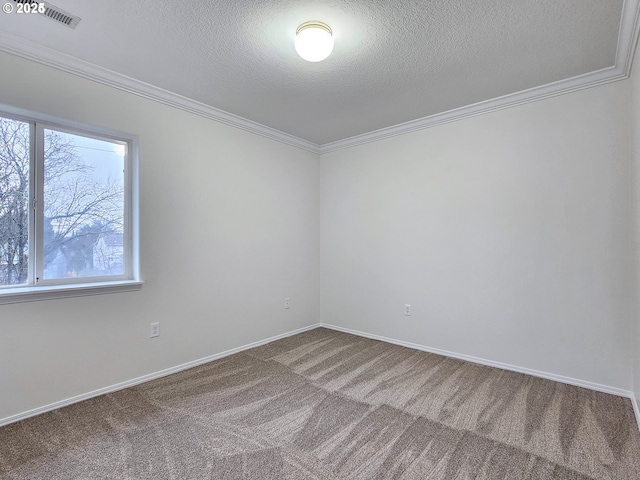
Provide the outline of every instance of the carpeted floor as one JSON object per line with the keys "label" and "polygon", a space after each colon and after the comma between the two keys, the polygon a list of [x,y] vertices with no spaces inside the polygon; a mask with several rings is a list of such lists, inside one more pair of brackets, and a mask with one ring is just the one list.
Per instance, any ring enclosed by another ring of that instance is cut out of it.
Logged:
{"label": "carpeted floor", "polygon": [[640,439],[630,400],[529,376],[482,366],[320,328],[132,388],[106,395],[0,428],[0,479],[275,479],[522,479],[541,480],[550,479],[640,479]]}

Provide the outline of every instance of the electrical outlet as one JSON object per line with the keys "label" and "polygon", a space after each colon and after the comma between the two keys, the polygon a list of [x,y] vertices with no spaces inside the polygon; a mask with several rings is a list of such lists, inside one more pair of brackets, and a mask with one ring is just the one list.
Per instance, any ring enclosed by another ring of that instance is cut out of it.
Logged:
{"label": "electrical outlet", "polygon": [[150,324],[150,337],[157,337],[160,335],[160,331],[159,322],[155,322]]}
{"label": "electrical outlet", "polygon": [[291,307],[291,299],[289,298],[285,298],[284,303],[284,308],[286,309],[290,309]]}
{"label": "electrical outlet", "polygon": [[405,304],[404,309],[404,315],[407,316],[411,316],[411,305],[409,304]]}

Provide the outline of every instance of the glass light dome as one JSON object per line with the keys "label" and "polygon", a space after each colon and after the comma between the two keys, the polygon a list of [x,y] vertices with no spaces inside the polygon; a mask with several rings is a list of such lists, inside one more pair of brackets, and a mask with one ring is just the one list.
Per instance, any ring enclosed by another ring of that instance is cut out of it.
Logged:
{"label": "glass light dome", "polygon": [[327,58],[332,52],[334,45],[334,41],[332,36],[332,32],[329,26],[321,22],[315,21],[310,21],[299,26],[296,32],[295,44],[295,48],[298,54],[305,60],[311,62],[318,62]]}

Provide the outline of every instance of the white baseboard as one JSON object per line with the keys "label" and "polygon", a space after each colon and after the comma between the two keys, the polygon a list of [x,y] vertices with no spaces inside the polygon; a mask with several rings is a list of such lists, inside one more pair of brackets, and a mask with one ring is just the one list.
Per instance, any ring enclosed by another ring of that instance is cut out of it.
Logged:
{"label": "white baseboard", "polygon": [[253,348],[284,338],[320,327],[320,324],[315,324],[310,326],[298,329],[226,351],[189,362],[173,367],[152,373],[126,381],[52,403],[48,405],[30,410],[4,418],[0,419],[0,426],[6,425],[82,401],[102,395],[114,392],[191,368],[240,352]]}
{"label": "white baseboard", "polygon": [[638,423],[638,427],[640,430],[640,406],[636,397],[634,393],[635,392],[631,392],[631,397],[630,397],[633,407],[637,423]]}
{"label": "white baseboard", "polygon": [[[414,349],[488,366],[530,375],[563,383],[628,398],[630,398],[634,404],[634,408],[638,408],[634,401],[633,392],[588,381],[517,366],[444,350],[373,334],[363,332],[351,329],[328,324],[321,323],[320,326],[330,329],[402,346]],[[640,410],[636,410],[636,418],[640,420]]]}
{"label": "white baseboard", "polygon": [[406,347],[488,366],[530,375],[584,388],[629,398],[632,404],[637,422],[640,430],[640,406],[633,392],[592,382],[554,374],[448,351],[355,330],[324,323],[318,323],[219,353],[139,377],[123,382],[59,401],[54,403],[0,419],[0,427],[85,400],[117,391],[191,368],[237,353],[269,343],[274,341],[321,327],[330,329]]}
{"label": "white baseboard", "polygon": [[566,384],[572,385],[623,397],[630,399],[634,412],[639,431],[640,429],[640,404],[633,391],[630,391],[593,382],[517,366],[444,350],[382,336],[359,331],[330,324],[321,323],[317,326],[339,331],[414,349],[458,359],[478,364],[502,369],[530,375]]}

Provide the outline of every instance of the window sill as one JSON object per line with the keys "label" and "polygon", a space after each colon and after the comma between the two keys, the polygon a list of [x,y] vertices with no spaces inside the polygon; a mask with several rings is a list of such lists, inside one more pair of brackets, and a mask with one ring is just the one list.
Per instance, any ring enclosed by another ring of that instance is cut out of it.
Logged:
{"label": "window sill", "polygon": [[122,281],[96,283],[57,285],[53,286],[21,287],[8,289],[4,291],[0,291],[0,305],[7,304],[38,301],[65,298],[127,292],[136,291],[140,290],[144,282],[132,280]]}

